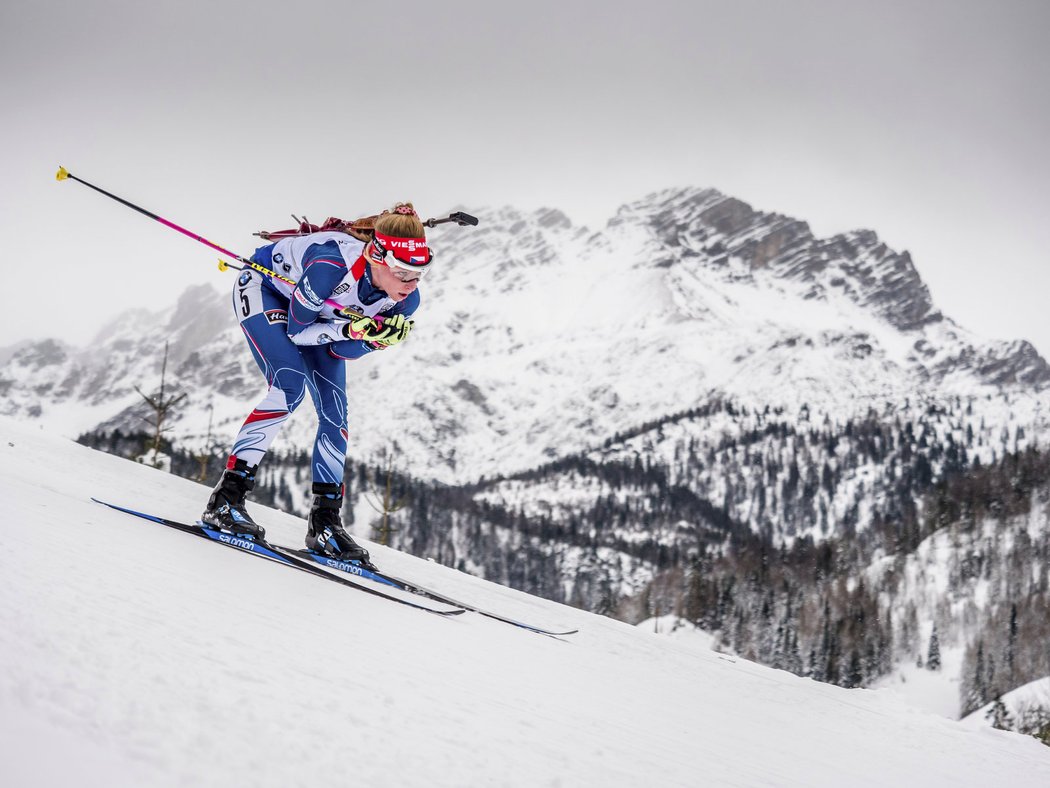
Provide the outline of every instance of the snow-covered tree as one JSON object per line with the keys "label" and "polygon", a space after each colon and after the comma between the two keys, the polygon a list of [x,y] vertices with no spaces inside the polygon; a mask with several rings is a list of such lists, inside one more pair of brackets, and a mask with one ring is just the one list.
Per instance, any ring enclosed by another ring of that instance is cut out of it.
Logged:
{"label": "snow-covered tree", "polygon": [[929,642],[926,661],[925,665],[927,670],[934,671],[939,671],[941,668],[941,660],[939,640],[936,621],[933,626]]}

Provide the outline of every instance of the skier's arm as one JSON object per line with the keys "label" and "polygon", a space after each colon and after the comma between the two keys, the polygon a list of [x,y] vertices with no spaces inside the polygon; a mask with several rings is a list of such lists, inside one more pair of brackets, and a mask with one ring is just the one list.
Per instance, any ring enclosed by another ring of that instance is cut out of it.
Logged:
{"label": "skier's arm", "polygon": [[314,345],[337,341],[339,337],[338,329],[331,322],[318,320],[319,313],[328,297],[347,273],[347,267],[335,241],[322,244],[315,244],[309,247],[303,257],[303,273],[291,296],[288,313],[288,336],[295,345]]}
{"label": "skier's arm", "polygon": [[[354,340],[350,339],[333,343],[328,346],[329,354],[336,358],[350,360],[359,358],[372,351],[384,349],[386,345],[375,343],[365,340]],[[387,313],[380,316],[386,318],[400,314],[407,318],[413,314],[419,306],[420,300],[418,291],[414,291],[406,298],[397,304]]]}

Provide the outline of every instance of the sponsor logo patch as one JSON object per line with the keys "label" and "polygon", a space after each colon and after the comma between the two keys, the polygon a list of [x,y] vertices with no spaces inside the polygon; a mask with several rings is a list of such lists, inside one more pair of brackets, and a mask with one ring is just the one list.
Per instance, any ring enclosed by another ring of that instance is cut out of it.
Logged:
{"label": "sponsor logo patch", "polygon": [[252,279],[252,275],[250,271],[243,271],[238,280],[238,285],[243,287],[249,284]]}
{"label": "sponsor logo patch", "polygon": [[300,283],[300,287],[301,291],[315,310],[320,309],[323,303],[323,299],[318,296],[312,288],[309,282],[304,278]]}
{"label": "sponsor logo patch", "polygon": [[298,287],[294,292],[294,298],[305,308],[311,311],[319,311],[321,307],[311,303]]}
{"label": "sponsor logo patch", "polygon": [[423,250],[427,248],[426,242],[419,239],[410,238],[406,239],[395,238],[391,238],[384,241],[387,247],[391,249],[403,249],[409,252],[414,252],[418,249]]}
{"label": "sponsor logo patch", "polygon": [[287,323],[288,320],[287,311],[282,309],[275,309],[271,310],[267,310],[265,313],[267,319],[270,324],[281,323]]}

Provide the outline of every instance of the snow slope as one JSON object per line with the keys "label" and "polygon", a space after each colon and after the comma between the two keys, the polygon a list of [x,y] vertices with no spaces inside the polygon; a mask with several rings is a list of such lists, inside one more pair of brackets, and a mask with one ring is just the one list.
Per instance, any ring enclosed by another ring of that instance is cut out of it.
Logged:
{"label": "snow slope", "polygon": [[[1044,709],[1050,709],[1050,677],[1045,677],[1025,684],[1003,695],[1001,699],[1006,711],[1013,720],[1024,717],[1026,713],[1034,708]],[[986,705],[962,719],[962,724],[975,729],[992,726],[992,721],[990,717],[994,702]],[[1041,714],[1041,718],[1045,719],[1046,714]]]}
{"label": "snow slope", "polygon": [[[1042,786],[1050,784],[1050,750],[1023,736],[965,726],[907,707],[887,692],[844,690],[716,654],[695,638],[672,639],[506,589],[413,557],[374,547],[379,565],[470,602],[544,625],[578,627],[581,633],[560,640],[532,634],[470,613],[450,620],[411,610],[105,509],[87,500],[91,494],[188,520],[198,513],[206,491],[193,483],[70,443],[33,426],[0,419],[0,488],[6,508],[0,530],[0,785],[157,786],[368,784],[380,786],[545,785],[985,785]],[[274,540],[291,544],[302,536],[302,524],[282,513],[257,510]]]}
{"label": "snow slope", "polygon": [[[964,647],[959,646],[941,648],[941,669],[932,671],[911,662],[902,662],[897,664],[892,672],[874,682],[873,688],[887,691],[901,698],[904,702],[923,710],[938,714],[954,720],[958,719],[960,704],[960,677],[963,661]],[[929,627],[924,627],[925,636],[919,639],[925,647],[929,641]]]}

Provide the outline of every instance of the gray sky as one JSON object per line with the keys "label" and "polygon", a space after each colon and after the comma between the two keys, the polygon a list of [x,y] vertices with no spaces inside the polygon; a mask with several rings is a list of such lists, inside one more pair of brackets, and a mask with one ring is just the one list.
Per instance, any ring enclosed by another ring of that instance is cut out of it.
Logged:
{"label": "gray sky", "polygon": [[27,2],[0,6],[0,221],[11,288],[0,321],[0,344],[53,334],[84,342],[112,315],[138,304],[169,305],[188,282],[226,282],[210,250],[74,183],[53,181],[58,165],[237,252],[251,253],[254,230],[285,227],[291,212],[313,218],[368,213],[407,197],[429,216],[458,204],[560,207],[576,221],[599,229],[620,204],[673,185],[713,186],[756,207],[805,219],[821,237],[860,227],[873,228],[893,249],[909,251],[939,306],[961,324],[991,338],[1028,338],[1050,356],[1050,327],[1043,304],[1050,291],[1050,153],[1050,55],[1043,39],[1050,28],[1050,2],[860,2],[532,2],[521,4],[404,0],[355,8],[347,2]]}

